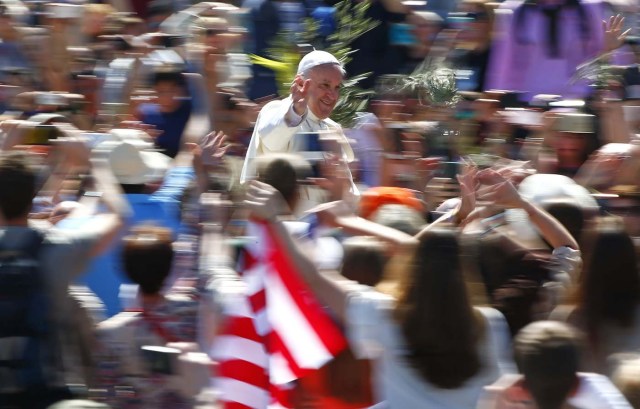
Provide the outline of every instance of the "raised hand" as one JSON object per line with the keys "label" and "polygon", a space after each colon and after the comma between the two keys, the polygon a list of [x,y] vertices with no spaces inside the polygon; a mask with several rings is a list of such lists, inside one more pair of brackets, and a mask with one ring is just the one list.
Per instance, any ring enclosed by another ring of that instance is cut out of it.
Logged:
{"label": "raised hand", "polygon": [[202,152],[202,161],[204,166],[215,166],[219,165],[222,159],[231,145],[226,143],[227,141],[227,135],[220,131],[216,132],[214,131],[206,135],[201,142],[200,145]]}
{"label": "raised hand", "polygon": [[192,162],[193,167],[202,178],[208,170],[214,169],[221,165],[225,154],[231,145],[229,144],[225,144],[227,136],[221,131],[217,132],[213,131],[203,137],[199,144],[193,143],[187,143],[186,145],[190,151],[193,157]]}
{"label": "raised hand", "polygon": [[477,195],[477,199],[489,202],[495,205],[507,208],[519,208],[523,206],[525,202],[513,184],[509,180],[499,173],[492,169],[486,169],[478,172],[477,177],[478,181],[483,185],[478,190]]}
{"label": "raised hand", "polygon": [[305,114],[307,109],[307,104],[308,90],[310,85],[311,79],[305,79],[299,75],[294,79],[290,90],[293,102],[293,108],[296,113],[301,116]]}
{"label": "raised hand", "polygon": [[466,165],[462,175],[458,175],[457,179],[460,185],[461,201],[460,207],[457,214],[458,220],[463,220],[475,209],[476,205],[477,169],[475,166],[470,165]]}
{"label": "raised hand", "polygon": [[631,29],[621,32],[624,27],[624,18],[619,14],[615,16],[611,16],[608,22],[605,20],[602,21],[602,26],[604,34],[604,40],[605,52],[610,52],[620,47],[624,44],[624,41],[631,30]]}
{"label": "raised hand", "polygon": [[267,221],[272,221],[287,208],[287,204],[281,194],[272,186],[253,179],[249,184],[243,204],[250,212],[251,216],[257,219]]}
{"label": "raised hand", "polygon": [[83,167],[89,166],[90,160],[92,159],[102,160],[104,156],[102,152],[97,152],[92,156],[92,152],[87,144],[87,139],[81,135],[65,132],[63,136],[53,140],[54,144],[63,155],[64,156],[60,159],[65,161],[65,165],[75,165]]}

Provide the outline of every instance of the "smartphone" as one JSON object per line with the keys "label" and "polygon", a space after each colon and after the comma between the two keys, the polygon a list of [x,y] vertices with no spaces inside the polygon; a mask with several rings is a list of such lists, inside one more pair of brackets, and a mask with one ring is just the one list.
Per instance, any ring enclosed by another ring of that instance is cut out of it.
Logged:
{"label": "smartphone", "polygon": [[513,125],[522,126],[542,126],[542,116],[539,112],[524,108],[506,108],[503,112],[506,122]]}
{"label": "smartphone", "polygon": [[502,109],[511,108],[519,108],[523,106],[523,103],[521,98],[523,93],[515,91],[507,91],[502,94],[499,99]]}
{"label": "smartphone", "polygon": [[60,132],[56,126],[52,125],[37,125],[32,128],[26,131],[23,144],[28,145],[50,145],[50,141],[57,138]]}
{"label": "smartphone", "polygon": [[46,10],[49,15],[54,18],[63,19],[77,19],[81,17],[83,12],[83,6],[81,5],[65,3],[48,3],[46,6]]}
{"label": "smartphone", "polygon": [[165,48],[169,48],[178,47],[184,45],[186,41],[187,37],[183,36],[175,35],[165,35],[160,38],[160,44]]}
{"label": "smartphone", "polygon": [[325,159],[325,155],[319,132],[300,132],[294,135],[294,146],[298,147],[298,152],[304,159],[308,161],[311,167],[311,173],[310,177],[316,178],[321,177],[319,163]]}
{"label": "smartphone", "polygon": [[439,168],[435,171],[435,176],[440,177],[451,179],[455,180],[457,175],[459,174],[461,164],[458,162],[441,162]]}
{"label": "smartphone", "polygon": [[446,22],[450,29],[459,30],[463,30],[467,28],[469,24],[476,20],[476,16],[472,13],[457,13],[455,12],[448,15]]}
{"label": "smartphone", "polygon": [[144,360],[150,372],[154,374],[172,375],[176,373],[178,356],[180,355],[181,351],[175,348],[172,348],[160,346],[152,346],[146,345],[141,347],[141,352]]}
{"label": "smartphone", "polygon": [[417,44],[418,42],[415,36],[412,31],[413,27],[412,25],[404,23],[392,23],[389,30],[389,40],[391,45],[405,46]]}
{"label": "smartphone", "polygon": [[388,123],[386,128],[390,130],[392,136],[392,140],[388,141],[387,148],[392,151],[388,153],[393,153],[400,154],[404,149],[403,143],[404,133],[410,131],[407,123],[403,122],[395,122],[391,123]]}
{"label": "smartphone", "polygon": [[466,163],[476,166],[479,170],[491,168],[502,158],[499,156],[486,154],[471,154],[467,155],[464,159]]}
{"label": "smartphone", "polygon": [[68,101],[64,95],[56,93],[48,92],[44,92],[36,95],[36,103],[39,105],[46,105],[50,106],[67,105]]}

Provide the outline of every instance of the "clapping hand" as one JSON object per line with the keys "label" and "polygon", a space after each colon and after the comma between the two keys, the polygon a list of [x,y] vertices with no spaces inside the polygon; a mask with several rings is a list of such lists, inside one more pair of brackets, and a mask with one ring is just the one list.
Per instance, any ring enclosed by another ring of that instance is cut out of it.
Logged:
{"label": "clapping hand", "polygon": [[520,195],[515,186],[504,176],[492,169],[485,169],[477,173],[477,179],[483,186],[478,189],[477,194],[477,199],[489,202],[494,205],[506,208],[519,208],[524,206],[524,200]]}

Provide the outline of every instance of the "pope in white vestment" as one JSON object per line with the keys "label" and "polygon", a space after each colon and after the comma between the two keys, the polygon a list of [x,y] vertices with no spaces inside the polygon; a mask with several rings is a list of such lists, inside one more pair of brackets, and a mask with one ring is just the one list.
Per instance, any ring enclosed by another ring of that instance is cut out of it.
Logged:
{"label": "pope in white vestment", "polygon": [[[332,55],[323,51],[312,51],[301,60],[298,69],[298,73],[291,87],[291,95],[283,100],[272,101],[263,107],[256,122],[241,174],[240,183],[256,178],[256,158],[273,153],[293,153],[302,151],[301,140],[294,137],[297,133],[323,131],[333,131],[332,136],[336,138],[341,151],[342,158],[346,164],[354,160],[354,153],[340,125],[328,118],[338,100],[340,87],[344,76],[344,71],[339,61]],[[351,180],[351,192],[357,195],[357,189]],[[351,175],[347,168],[347,174]]]}

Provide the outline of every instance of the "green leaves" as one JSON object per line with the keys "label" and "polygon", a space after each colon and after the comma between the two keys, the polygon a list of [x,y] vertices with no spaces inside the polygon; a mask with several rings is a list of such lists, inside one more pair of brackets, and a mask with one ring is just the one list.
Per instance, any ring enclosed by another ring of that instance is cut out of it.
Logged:
{"label": "green leaves", "polygon": [[608,87],[614,84],[622,82],[622,73],[619,67],[610,64],[612,53],[605,53],[582,64],[577,67],[576,71],[570,80],[571,84],[581,81],[586,81],[594,87],[599,89]]}
{"label": "green leaves", "polygon": [[454,71],[444,65],[436,64],[430,60],[426,60],[420,64],[412,74],[406,77],[403,83],[403,88],[418,96],[422,104],[428,103],[433,105],[446,107],[455,105],[462,99],[458,93]]}

